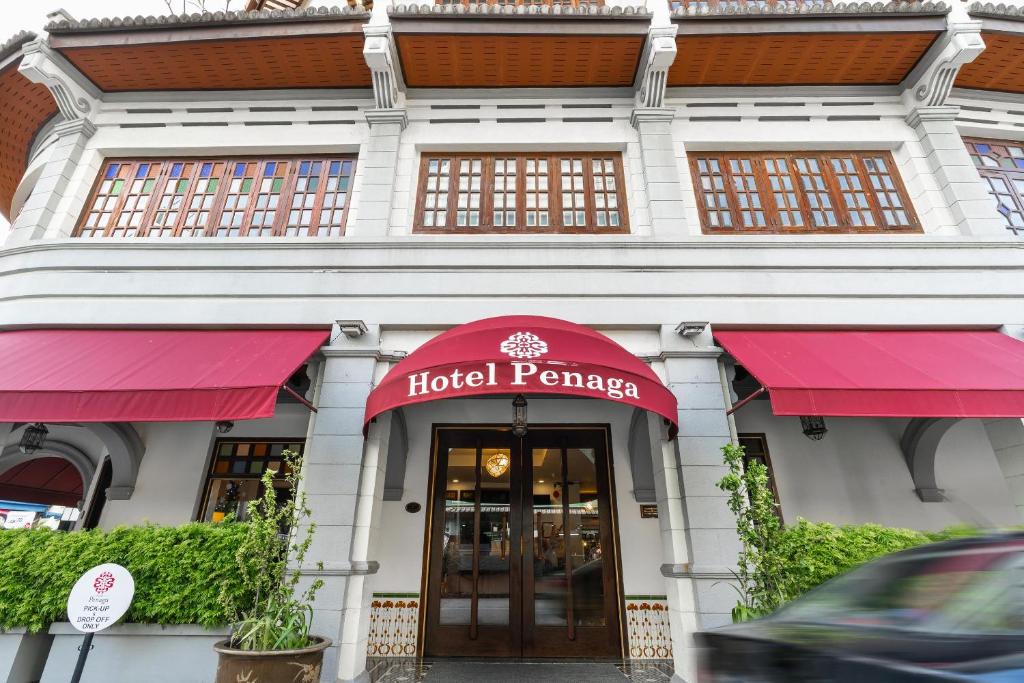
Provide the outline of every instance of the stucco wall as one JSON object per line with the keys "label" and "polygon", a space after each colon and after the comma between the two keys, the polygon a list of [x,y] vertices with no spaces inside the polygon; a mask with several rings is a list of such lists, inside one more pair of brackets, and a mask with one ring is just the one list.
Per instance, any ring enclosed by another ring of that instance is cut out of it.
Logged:
{"label": "stucco wall", "polygon": [[[100,526],[105,529],[124,524],[152,523],[174,525],[191,521],[195,518],[205,482],[213,443],[218,436],[211,421],[184,423],[139,423],[135,425],[146,447],[131,500],[109,500],[100,519]],[[305,438],[309,411],[300,404],[279,404],[274,418],[238,422],[226,438]]]}
{"label": "stucco wall", "polygon": [[907,420],[887,419],[827,418],[828,433],[822,441],[812,441],[803,436],[797,417],[774,417],[767,401],[758,399],[735,413],[738,432],[766,433],[785,521],[794,523],[798,517],[841,524],[868,522],[921,529],[937,529],[958,524],[992,526],[1017,524],[1015,509],[981,421],[968,420],[958,423],[943,437],[936,460],[937,484],[945,490],[950,502],[924,503],[919,500],[898,444]]}

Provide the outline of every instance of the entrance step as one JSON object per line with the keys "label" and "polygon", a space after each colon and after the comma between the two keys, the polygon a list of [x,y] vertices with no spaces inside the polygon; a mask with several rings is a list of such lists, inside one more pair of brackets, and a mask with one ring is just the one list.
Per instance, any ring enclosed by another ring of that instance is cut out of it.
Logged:
{"label": "entrance step", "polygon": [[421,660],[410,658],[368,659],[368,669],[372,683],[539,683],[544,682],[573,683],[665,683],[671,679],[673,668],[666,662],[646,661],[608,662],[497,660],[469,660],[447,659]]}

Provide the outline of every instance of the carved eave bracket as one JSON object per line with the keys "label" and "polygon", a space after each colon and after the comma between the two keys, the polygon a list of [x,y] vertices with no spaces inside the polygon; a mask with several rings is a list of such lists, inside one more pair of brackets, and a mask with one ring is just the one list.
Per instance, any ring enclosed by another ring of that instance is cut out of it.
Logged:
{"label": "carved eave bracket", "polygon": [[65,59],[46,44],[45,39],[41,38],[26,44],[22,49],[23,57],[18,71],[29,80],[46,86],[50,91],[65,121],[73,121],[93,118],[103,94]]}
{"label": "carved eave bracket", "polygon": [[400,72],[395,67],[397,60],[394,50],[394,40],[390,25],[369,24],[363,27],[365,38],[363,52],[364,58],[371,72],[375,106],[379,110],[394,110],[404,108],[404,84],[401,79]]}
{"label": "carved eave bracket", "polygon": [[663,107],[668,73],[677,55],[676,40],[677,26],[657,26],[650,29],[642,67],[638,76],[638,84],[635,105],[637,109],[658,109]]}
{"label": "carved eave bracket", "polygon": [[920,76],[910,83],[904,92],[903,98],[910,112],[908,119],[921,117],[915,115],[916,110],[947,107],[946,102],[961,67],[973,61],[986,47],[981,35],[981,21],[964,21],[950,24],[947,32],[948,38],[942,48],[925,71]]}

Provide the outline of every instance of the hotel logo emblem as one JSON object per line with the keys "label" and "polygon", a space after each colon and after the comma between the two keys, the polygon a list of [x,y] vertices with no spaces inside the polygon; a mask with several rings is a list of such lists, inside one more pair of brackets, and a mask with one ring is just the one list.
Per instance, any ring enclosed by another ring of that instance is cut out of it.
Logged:
{"label": "hotel logo emblem", "polygon": [[532,359],[540,357],[548,352],[548,346],[546,342],[542,340],[537,336],[529,332],[516,332],[500,344],[499,350],[512,358],[521,359]]}

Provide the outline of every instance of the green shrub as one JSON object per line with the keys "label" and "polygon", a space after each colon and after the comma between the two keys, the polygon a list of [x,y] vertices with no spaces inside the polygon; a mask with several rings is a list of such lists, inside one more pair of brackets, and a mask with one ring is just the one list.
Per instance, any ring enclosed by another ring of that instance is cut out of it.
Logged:
{"label": "green shrub", "polygon": [[0,629],[25,627],[33,631],[45,630],[52,622],[66,620],[66,601],[72,587],[82,573],[93,566],[107,562],[121,564],[131,572],[135,581],[135,597],[125,621],[161,624],[198,624],[209,627],[225,625],[226,617],[220,599],[222,588],[244,600],[244,595],[235,556],[244,536],[245,525],[192,523],[177,527],[152,526],[120,527],[108,532],[97,530],[63,533],[46,530],[8,530],[0,534]]}
{"label": "green shrub", "polygon": [[943,538],[944,532],[929,534],[902,528],[891,528],[873,524],[839,526],[820,522],[816,523],[801,519],[795,524],[787,527],[778,535],[776,544],[769,552],[775,566],[784,567],[778,579],[785,601],[791,600],[822,583],[859,565],[884,555]]}

